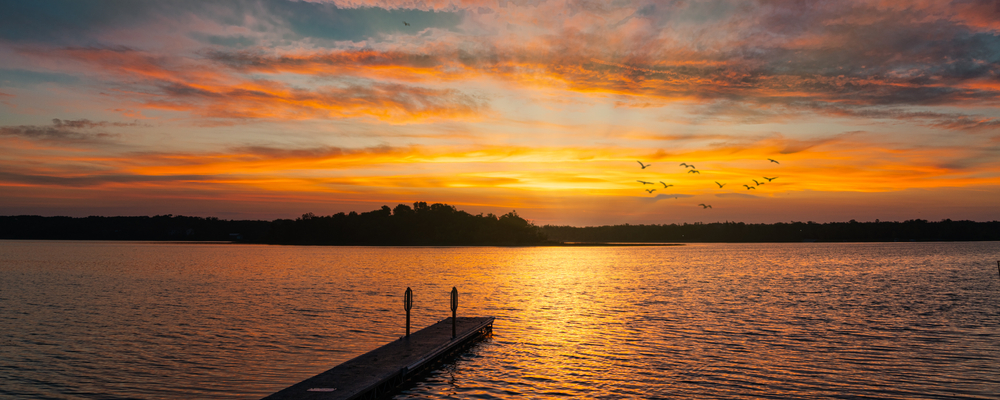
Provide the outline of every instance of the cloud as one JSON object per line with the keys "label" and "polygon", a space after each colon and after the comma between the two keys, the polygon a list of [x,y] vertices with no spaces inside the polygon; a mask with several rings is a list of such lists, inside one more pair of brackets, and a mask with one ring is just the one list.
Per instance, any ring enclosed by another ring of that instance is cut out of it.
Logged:
{"label": "cloud", "polygon": [[380,146],[357,148],[348,148],[332,146],[322,146],[299,148],[258,146],[235,146],[224,151],[206,152],[138,152],[123,156],[116,164],[120,164],[120,168],[131,173],[155,175],[229,175],[280,174],[288,171],[335,170],[387,163],[410,162],[409,158],[420,157],[420,149],[413,147],[400,147]]}
{"label": "cloud", "polygon": [[68,120],[52,119],[52,122],[55,128],[70,129],[89,129],[101,127],[128,127],[147,126],[136,121],[132,122],[120,122],[98,121],[92,121],[88,119]]}
{"label": "cloud", "polygon": [[64,174],[54,175],[27,174],[12,172],[0,171],[0,183],[40,186],[53,186],[84,187],[99,186],[107,184],[130,184],[155,182],[160,183],[187,181],[207,181],[216,180],[216,177],[201,175],[140,175],[118,174],[88,174],[70,175]]}
{"label": "cloud", "polygon": [[686,194],[657,194],[656,196],[650,197],[640,197],[643,201],[650,202],[658,202],[662,200],[671,200],[694,197],[694,195]]}
{"label": "cloud", "polygon": [[[996,12],[980,2],[958,2],[944,7],[909,1],[903,7],[864,0],[805,6],[791,1],[762,1],[755,3],[650,2],[530,1],[377,1],[347,0],[324,4],[303,2],[243,3],[224,17],[218,5],[197,6],[209,19],[225,26],[250,15],[263,26],[226,36],[190,27],[179,34],[216,44],[193,52],[203,59],[176,54],[160,55],[122,46],[34,50],[34,57],[67,58],[91,65],[111,83],[150,107],[192,112],[202,117],[233,120],[372,117],[388,122],[409,122],[448,118],[475,118],[487,110],[486,102],[457,85],[484,77],[529,88],[553,88],[612,98],[617,107],[658,108],[676,102],[708,105],[688,123],[714,122],[763,123],[803,116],[810,108],[844,118],[862,118],[869,109],[939,106],[987,106],[1000,101],[1000,34],[973,14]],[[245,48],[267,30],[313,40],[341,40],[328,47],[305,45]],[[972,114],[940,119],[920,118],[930,126],[948,129],[985,129],[994,123]],[[402,19],[428,18],[426,27],[442,28],[431,36],[403,30]],[[356,22],[372,32],[357,37],[339,33],[340,20]],[[306,85],[288,73],[325,79],[333,85]],[[149,6],[135,15],[186,15]],[[506,29],[530,16],[535,28],[524,30]],[[883,112],[885,117],[906,120],[914,114]],[[44,12],[28,7],[30,16]]]}
{"label": "cloud", "polygon": [[452,58],[445,58],[435,54],[407,52],[391,50],[387,51],[379,51],[372,49],[353,49],[307,54],[288,54],[272,55],[257,51],[229,51],[213,50],[205,53],[206,58],[242,72],[265,72],[269,73],[286,72],[321,75],[335,75],[344,74],[381,76],[387,72],[410,72],[429,75],[441,73],[444,67],[458,67],[449,63],[456,61]]}
{"label": "cloud", "polygon": [[348,148],[328,146],[305,148],[287,148],[257,145],[259,146],[246,146],[234,147],[229,150],[233,153],[244,155],[249,158],[273,160],[292,159],[315,160],[360,156],[385,155],[409,153],[410,149],[393,148],[387,145],[364,148]]}
{"label": "cloud", "polygon": [[130,127],[143,126],[137,122],[127,123],[123,122],[93,121],[87,119],[71,120],[52,119],[52,126],[21,125],[17,126],[0,126],[0,136],[12,136],[38,140],[82,142],[103,142],[120,135],[104,132],[91,132],[86,130],[97,128],[118,127]]}
{"label": "cloud", "polygon": [[911,121],[921,121],[922,125],[951,130],[980,130],[1000,127],[1000,119],[973,114],[947,113],[928,111],[911,111],[895,108],[884,108],[862,107],[851,108],[847,107],[830,106],[822,104],[811,104],[811,108],[823,114],[856,117],[870,120],[887,119]]}
{"label": "cloud", "polygon": [[725,198],[761,198],[758,196],[741,193],[718,193],[720,194],[715,194],[716,197]]}
{"label": "cloud", "polygon": [[[283,81],[244,77],[241,73],[226,74],[188,60],[175,60],[127,48],[112,48],[70,48],[48,53],[30,51],[33,56],[42,58],[63,56],[85,63],[110,79],[125,75],[135,80],[120,94],[148,107],[190,112],[202,118],[237,120],[264,119],[297,120],[311,118],[341,118],[370,117],[389,122],[415,122],[438,119],[475,118],[489,108],[485,98],[464,93],[456,89],[409,85],[401,83],[344,78],[333,78],[325,84],[306,88]],[[214,59],[245,68],[259,68],[260,63],[241,53],[228,58],[212,52]],[[298,64],[290,61],[278,65]]]}
{"label": "cloud", "polygon": [[390,122],[415,122],[428,119],[474,117],[488,107],[483,99],[451,89],[443,89],[373,82],[368,84],[350,84],[342,86],[326,86],[311,90],[295,88],[276,82],[254,82],[241,87],[222,86],[209,89],[177,84],[162,87],[163,93],[162,100],[155,97],[149,100],[149,105],[164,101],[168,104],[187,109],[204,118],[247,119],[269,118],[287,120],[314,118],[346,118],[367,116]]}
{"label": "cloud", "polygon": [[55,127],[29,126],[21,125],[23,126],[8,126],[0,127],[0,135],[7,136],[18,136],[33,139],[60,140],[90,140],[111,136],[107,134],[98,134],[94,135],[82,133],[66,129],[59,129]]}
{"label": "cloud", "polygon": [[[318,74],[339,74],[430,82],[473,79],[483,75],[528,86],[552,86],[580,92],[623,96],[615,105],[630,107],[660,107],[676,100],[720,104],[707,112],[728,115],[735,110],[748,112],[740,122],[769,121],[813,104],[835,105],[841,108],[862,107],[994,104],[1000,97],[1000,88],[981,84],[1000,78],[1000,59],[989,50],[1000,47],[1000,37],[991,34],[963,32],[959,27],[952,27],[953,41],[940,40],[927,46],[923,31],[934,27],[903,28],[911,35],[861,50],[838,43],[843,40],[866,43],[868,39],[849,32],[850,39],[837,36],[851,30],[817,37],[818,42],[837,41],[828,45],[795,43],[791,38],[781,43],[733,41],[729,50],[697,51],[672,42],[667,49],[657,48],[667,40],[659,36],[631,51],[627,56],[616,55],[609,46],[617,34],[607,37],[597,28],[593,33],[572,28],[551,36],[541,36],[528,43],[474,42],[459,49],[432,45],[419,52],[395,50],[339,50],[309,54],[265,55],[260,53],[215,51],[208,54],[208,58],[243,72]],[[879,35],[872,26],[865,28],[871,36]],[[747,104],[735,109],[726,104]],[[896,58],[880,55],[896,53]],[[910,42],[924,43],[920,48]]]}

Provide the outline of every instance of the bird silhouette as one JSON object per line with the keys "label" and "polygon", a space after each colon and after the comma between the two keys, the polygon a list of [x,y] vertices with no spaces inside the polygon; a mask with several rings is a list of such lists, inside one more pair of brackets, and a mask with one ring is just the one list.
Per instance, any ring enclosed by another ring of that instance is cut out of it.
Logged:
{"label": "bird silhouette", "polygon": [[664,186],[664,190],[665,189],[669,187],[673,186],[675,185],[668,185],[661,181],[658,183],[660,183]]}
{"label": "bird silhouette", "polygon": [[746,190],[755,189],[757,188],[747,185],[742,185],[748,189]]}
{"label": "bird silhouette", "polygon": [[718,183],[720,182],[715,181],[715,182],[719,187],[720,188],[724,187],[727,184]]}
{"label": "bird silhouette", "polygon": [[637,160],[637,161],[643,169],[647,168],[648,167],[652,165],[650,164],[644,164],[640,161]]}
{"label": "bird silhouette", "polygon": [[700,174],[700,171],[699,171],[692,169],[693,170],[689,170],[688,173],[696,173]]}
{"label": "bird silhouette", "polygon": [[779,162],[773,159],[769,159],[771,158],[767,159],[771,162],[778,164],[780,164]]}
{"label": "bird silhouette", "polygon": [[410,24],[404,21],[403,22],[405,26],[410,26]]}
{"label": "bird silhouette", "polygon": [[648,184],[652,185],[653,184],[655,183],[643,181],[641,180],[637,180],[637,182],[639,182],[645,185]]}
{"label": "bird silhouette", "polygon": [[645,190],[651,194],[653,192],[657,190],[655,189],[647,189]]}
{"label": "bird silhouette", "polygon": [[769,178],[767,177],[763,177],[763,179],[767,179],[768,181],[769,182],[773,180],[778,178],[779,177],[775,177]]}
{"label": "bird silhouette", "polygon": [[764,183],[760,182],[759,182],[754,179],[751,180],[758,186]]}
{"label": "bird silhouette", "polygon": [[686,168],[688,167],[688,164],[684,163],[680,163],[682,164],[679,164],[679,166],[682,166]]}
{"label": "bird silhouette", "polygon": [[712,208],[712,207],[713,206],[704,204],[700,204],[698,205],[703,207],[703,209]]}

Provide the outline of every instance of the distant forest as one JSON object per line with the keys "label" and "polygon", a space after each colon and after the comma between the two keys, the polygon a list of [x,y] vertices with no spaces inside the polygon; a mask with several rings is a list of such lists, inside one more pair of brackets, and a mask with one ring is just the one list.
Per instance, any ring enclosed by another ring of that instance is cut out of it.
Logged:
{"label": "distant forest", "polygon": [[848,222],[828,223],[800,222],[765,224],[750,224],[735,222],[656,225],[622,225],[587,227],[557,226],[534,226],[513,211],[503,215],[485,214],[473,215],[446,204],[417,202],[410,206],[401,204],[391,209],[387,206],[361,214],[354,212],[322,216],[307,213],[296,219],[280,219],[272,221],[238,220],[167,215],[128,217],[84,217],[0,216],[0,239],[199,241],[230,241],[246,243],[323,245],[553,245],[562,242],[647,242],[651,243],[718,242],[798,242],[969,241],[1000,240],[1000,221],[984,222],[943,220],[936,223],[918,219],[901,222]]}
{"label": "distant forest", "polygon": [[503,215],[485,214],[473,215],[449,205],[438,203],[429,205],[425,202],[416,202],[412,207],[401,204],[391,209],[386,205],[379,209],[359,214],[354,212],[348,214],[340,213],[329,216],[318,216],[308,213],[295,220],[275,220],[263,242],[283,244],[387,245],[535,245],[547,241],[539,228],[522,218],[514,211]]}
{"label": "distant forest", "polygon": [[83,218],[27,216],[0,216],[0,239],[95,240],[212,241],[232,241],[250,243],[324,245],[535,245],[544,243],[546,239],[537,226],[533,225],[513,212],[498,216],[493,214],[473,215],[449,205],[437,203],[415,202],[413,207],[401,204],[392,209],[387,206],[368,212],[359,213],[353,212],[322,216],[307,213],[294,220],[282,219],[271,221],[229,220],[168,215],[149,217],[102,217],[94,216]]}
{"label": "distant forest", "polygon": [[541,228],[550,240],[561,242],[813,242],[880,242],[905,241],[1000,241],[1000,221],[984,222],[943,220],[938,222],[915,219],[902,222],[859,222],[855,221],[830,223],[800,222],[765,224],[748,224],[740,222],[706,223],[659,225],[622,225],[587,227],[555,226],[547,225]]}

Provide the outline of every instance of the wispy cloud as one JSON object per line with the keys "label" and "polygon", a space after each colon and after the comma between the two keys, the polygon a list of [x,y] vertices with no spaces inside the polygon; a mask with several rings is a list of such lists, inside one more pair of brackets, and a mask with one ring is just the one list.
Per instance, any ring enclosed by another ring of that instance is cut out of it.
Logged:
{"label": "wispy cloud", "polygon": [[86,129],[110,127],[128,127],[147,126],[136,121],[130,122],[92,121],[88,119],[67,120],[57,119],[53,119],[52,121],[54,128],[69,129]]}
{"label": "wispy cloud", "polygon": [[88,174],[68,175],[64,174],[56,175],[24,174],[13,172],[0,172],[0,182],[10,184],[16,184],[36,186],[54,186],[87,187],[99,186],[107,184],[129,184],[162,182],[198,181],[217,180],[217,178],[202,175],[194,176],[135,175],[119,174]]}
{"label": "wispy cloud", "polygon": [[103,142],[119,136],[118,134],[91,130],[96,128],[119,127],[135,127],[141,125],[137,122],[123,122],[93,121],[86,119],[70,120],[53,119],[51,126],[22,125],[18,126],[0,126],[0,136],[9,136],[40,140],[55,141],[90,142]]}
{"label": "wispy cloud", "polygon": [[286,119],[370,117],[391,122],[410,122],[438,119],[474,118],[488,109],[487,101],[480,96],[467,94],[455,89],[425,87],[388,82],[352,79],[338,80],[331,84],[306,88],[280,81],[248,78],[239,74],[224,74],[191,61],[170,61],[157,56],[127,48],[72,48],[51,52],[31,52],[33,56],[47,58],[55,52],[93,68],[92,72],[105,75],[107,79],[123,75],[138,79],[121,90],[121,95],[152,108],[186,111],[203,118],[232,119]]}

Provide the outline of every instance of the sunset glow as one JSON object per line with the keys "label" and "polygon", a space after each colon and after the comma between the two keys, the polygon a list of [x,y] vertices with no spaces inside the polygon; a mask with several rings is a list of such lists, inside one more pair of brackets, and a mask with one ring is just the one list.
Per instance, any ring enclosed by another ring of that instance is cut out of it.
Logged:
{"label": "sunset glow", "polygon": [[294,218],[307,212],[325,215],[418,201],[447,203],[473,213],[517,213],[536,224],[583,225],[735,221],[756,222],[939,219],[998,220],[1000,210],[1000,6],[987,1],[702,2],[504,1],[347,0],[324,2],[259,1],[178,3],[120,2],[1,2],[0,27],[0,215],[189,215],[239,219]]}

